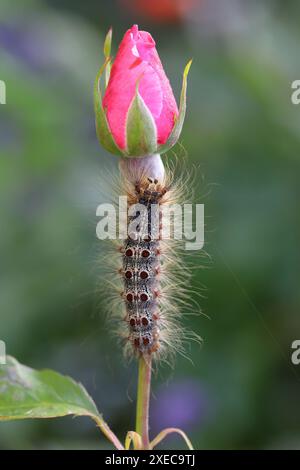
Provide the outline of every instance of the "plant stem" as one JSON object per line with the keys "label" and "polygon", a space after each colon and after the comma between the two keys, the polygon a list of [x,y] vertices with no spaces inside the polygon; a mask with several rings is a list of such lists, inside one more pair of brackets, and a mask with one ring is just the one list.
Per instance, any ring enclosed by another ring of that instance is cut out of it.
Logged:
{"label": "plant stem", "polygon": [[109,441],[114,445],[117,450],[124,450],[123,446],[117,437],[111,430],[107,424],[103,419],[101,416],[95,415],[91,415],[91,418],[95,421],[97,425]]}
{"label": "plant stem", "polygon": [[139,361],[138,381],[137,396],[136,423],[136,432],[141,435],[142,441],[143,449],[146,450],[150,448],[149,434],[149,409],[150,399],[151,377],[151,359],[149,356],[146,361],[142,355]]}

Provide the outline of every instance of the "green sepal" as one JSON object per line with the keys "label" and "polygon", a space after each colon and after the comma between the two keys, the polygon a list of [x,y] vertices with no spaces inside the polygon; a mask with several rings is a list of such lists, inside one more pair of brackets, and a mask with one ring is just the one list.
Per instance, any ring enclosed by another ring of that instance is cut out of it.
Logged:
{"label": "green sepal", "polygon": [[111,27],[108,32],[105,38],[103,50],[105,58],[111,57],[110,56],[111,51],[112,35],[112,27]]}
{"label": "green sepal", "polygon": [[165,144],[159,146],[157,151],[161,154],[169,150],[175,145],[179,138],[181,133],[185,117],[186,111],[186,101],[187,81],[187,77],[193,60],[190,60],[185,67],[183,74],[183,79],[180,100],[179,113],[177,118],[175,120],[174,126]]}
{"label": "green sepal", "polygon": [[112,27],[111,27],[108,32],[105,38],[103,50],[104,55],[106,59],[110,59],[109,60],[107,63],[105,71],[105,86],[106,88],[109,80],[111,68],[111,59],[110,55],[111,53],[112,33]]}
{"label": "green sepal", "polygon": [[107,57],[104,63],[100,69],[96,77],[94,87],[94,97],[95,119],[97,136],[100,142],[106,150],[114,154],[119,155],[123,155],[123,152],[119,148],[114,140],[113,136],[110,129],[102,103],[102,98],[100,84],[101,77],[111,59]]}
{"label": "green sepal", "polygon": [[140,95],[138,91],[138,85],[136,91],[136,92],[128,111],[126,121],[126,136],[127,148],[125,156],[132,157],[141,157],[152,154],[157,152],[157,132],[155,122],[149,109]]}

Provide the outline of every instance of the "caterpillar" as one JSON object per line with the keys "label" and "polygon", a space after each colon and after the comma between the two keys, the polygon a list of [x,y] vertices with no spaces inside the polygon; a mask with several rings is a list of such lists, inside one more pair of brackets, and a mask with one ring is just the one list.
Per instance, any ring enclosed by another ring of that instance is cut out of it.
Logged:
{"label": "caterpillar", "polygon": [[[133,347],[138,353],[145,354],[150,354],[156,352],[160,348],[159,339],[159,333],[161,326],[159,307],[159,300],[160,290],[159,276],[161,269],[161,252],[159,240],[156,239],[153,232],[157,230],[151,222],[151,208],[160,204],[168,193],[168,189],[159,183],[157,179],[152,180],[148,177],[145,179],[136,181],[134,198],[136,203],[145,207],[146,213],[141,221],[147,228],[145,236],[143,229],[138,225],[134,234],[130,233],[124,244],[123,267],[124,296],[126,308],[126,319],[128,324],[129,336],[129,340]],[[129,221],[134,220],[134,217],[129,217]],[[141,216],[139,211],[136,216]]]}
{"label": "caterpillar", "polygon": [[[173,213],[170,235],[167,239],[162,233],[166,208],[182,203],[187,199],[187,187],[192,187],[184,177],[176,181],[174,175],[174,169],[161,167],[160,155],[139,159],[122,159],[120,165],[120,177],[113,183],[115,195],[127,196],[128,210],[126,214],[127,234],[120,244],[120,240],[115,241],[102,263],[109,268],[104,277],[109,285],[109,290],[105,286],[105,296],[109,310],[110,323],[124,347],[125,355],[129,357],[138,356],[151,357],[168,361],[178,352],[184,354],[183,344],[185,339],[201,340],[197,334],[186,331],[181,325],[180,318],[190,306],[190,300],[187,289],[191,275],[189,268],[184,264],[181,254],[182,242],[173,238],[173,229],[179,216]],[[199,310],[198,302],[194,309]],[[138,210],[132,212],[133,207]]]}

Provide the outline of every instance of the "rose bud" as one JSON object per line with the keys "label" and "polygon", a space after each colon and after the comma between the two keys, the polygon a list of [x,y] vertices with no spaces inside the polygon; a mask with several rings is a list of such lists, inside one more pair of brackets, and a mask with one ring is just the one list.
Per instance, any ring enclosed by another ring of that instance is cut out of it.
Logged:
{"label": "rose bud", "polygon": [[[111,40],[112,34],[110,30],[105,40],[104,49],[105,61],[96,78],[94,93],[97,135],[103,146],[112,153],[126,157],[141,157],[166,152],[177,142],[182,129],[186,108],[186,97],[187,77],[191,61],[186,66],[184,72],[179,111],[168,78],[167,78],[155,47],[155,43],[151,35],[147,32],[137,30],[139,26],[135,25],[125,33],[113,64],[110,56]],[[105,92],[102,99],[100,81],[105,71]]]}

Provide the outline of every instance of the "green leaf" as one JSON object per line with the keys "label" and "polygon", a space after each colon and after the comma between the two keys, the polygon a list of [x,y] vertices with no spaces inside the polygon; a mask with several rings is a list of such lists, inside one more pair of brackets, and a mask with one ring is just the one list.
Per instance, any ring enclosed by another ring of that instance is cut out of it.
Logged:
{"label": "green leaf", "polygon": [[126,122],[127,153],[128,157],[138,157],[152,154],[157,152],[157,132],[155,122],[149,109],[140,95],[137,88],[135,96],[134,97],[128,111]]}
{"label": "green leaf", "polygon": [[36,371],[20,364],[15,358],[7,357],[7,364],[0,367],[0,419],[4,420],[34,418],[47,418],[72,414],[77,415],[98,415],[97,409],[93,401],[82,386],[82,385],[75,382],[70,378],[59,374],[50,370]]}
{"label": "green leaf", "polygon": [[69,377],[60,374],[51,370],[36,371],[19,363],[14,357],[7,356],[7,364],[0,366],[0,421],[33,418],[49,418],[60,417],[69,415],[82,416],[90,416],[97,424],[109,440],[118,448],[123,448],[123,447],[100,415],[94,402],[81,384],[77,383]]}
{"label": "green leaf", "polygon": [[171,149],[175,145],[179,138],[181,133],[185,117],[186,111],[186,101],[187,81],[187,77],[193,60],[190,60],[185,67],[183,75],[183,80],[180,100],[179,113],[178,117],[175,121],[173,129],[166,143],[158,147],[158,153],[162,154],[163,153]]}
{"label": "green leaf", "polygon": [[119,148],[115,142],[108,124],[106,116],[102,104],[102,97],[101,93],[100,84],[101,77],[111,59],[107,58],[102,66],[99,71],[96,77],[94,87],[94,98],[95,116],[96,130],[98,138],[103,147],[110,152],[117,155],[123,155],[123,152]]}

